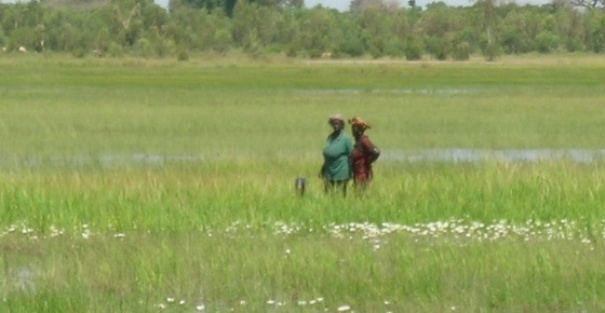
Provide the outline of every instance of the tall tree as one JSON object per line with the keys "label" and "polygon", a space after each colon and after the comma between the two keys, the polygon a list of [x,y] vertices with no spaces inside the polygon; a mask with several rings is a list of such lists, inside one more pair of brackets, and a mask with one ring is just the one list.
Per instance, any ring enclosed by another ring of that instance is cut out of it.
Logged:
{"label": "tall tree", "polygon": [[569,4],[573,5],[573,6],[586,8],[591,9],[599,9],[603,11],[605,11],[605,0],[567,0]]}

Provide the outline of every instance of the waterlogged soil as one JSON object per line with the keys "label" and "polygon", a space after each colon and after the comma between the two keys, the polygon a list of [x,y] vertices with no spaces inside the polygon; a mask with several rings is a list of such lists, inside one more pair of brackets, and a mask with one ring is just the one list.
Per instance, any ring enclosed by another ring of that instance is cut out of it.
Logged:
{"label": "waterlogged soil", "polygon": [[[519,162],[570,161],[580,163],[590,163],[605,160],[605,149],[503,149],[499,150],[487,149],[453,149],[398,150],[382,150],[381,161],[421,163],[439,162],[462,163],[477,163],[489,161],[508,162]],[[206,162],[216,160],[225,160],[225,156],[217,155],[169,155],[142,153],[134,153],[130,154],[104,154],[91,156],[83,155],[50,157],[42,158],[34,156],[30,157],[4,156],[0,157],[0,168],[42,168],[50,166],[56,167],[69,166],[92,166],[109,167],[129,165],[155,165],[180,164]]]}

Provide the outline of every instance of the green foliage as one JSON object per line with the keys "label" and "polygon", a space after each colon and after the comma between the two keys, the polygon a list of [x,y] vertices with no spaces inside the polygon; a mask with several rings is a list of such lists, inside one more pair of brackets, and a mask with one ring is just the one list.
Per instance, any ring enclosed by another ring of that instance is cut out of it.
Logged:
{"label": "green foliage", "polygon": [[293,41],[286,46],[285,50],[286,56],[293,58],[293,57],[297,57],[302,49],[302,47],[298,41]]}
{"label": "green foliage", "polygon": [[109,45],[108,49],[107,53],[108,51],[109,56],[116,58],[120,58],[124,55],[124,51],[123,47],[119,44],[115,42],[111,42]]}
{"label": "green foliage", "polygon": [[307,17],[301,25],[296,37],[294,40],[298,42],[297,46],[301,48],[308,57],[313,58],[319,58],[325,53],[333,51],[338,46],[334,43],[338,42],[339,36],[338,30],[336,27],[336,20],[333,18],[334,12],[320,7],[317,7],[307,12]]}
{"label": "green foliage", "polygon": [[174,42],[170,40],[167,40],[163,39],[158,42],[156,47],[157,53],[158,56],[161,57],[174,56],[176,52],[176,46]]}
{"label": "green foliage", "polygon": [[369,50],[370,55],[374,58],[379,58],[385,55],[385,44],[383,39],[381,38],[374,38],[374,39],[370,41]]}
{"label": "green foliage", "polygon": [[152,57],[156,55],[155,50],[150,41],[144,38],[140,38],[135,44],[133,48],[134,52],[135,55],[139,57],[148,58]]}
{"label": "green foliage", "polygon": [[357,57],[362,56],[365,52],[364,44],[361,39],[357,36],[347,36],[341,40],[340,44],[337,48],[336,53],[342,55],[353,57]]}
{"label": "green foliage", "polygon": [[533,40],[537,34],[535,33],[536,31],[535,22],[533,21],[536,17],[526,13],[513,11],[506,16],[502,24],[498,29],[498,33],[503,51],[508,54],[516,54],[527,53],[533,49]]}
{"label": "green foliage", "polygon": [[483,36],[481,42],[481,48],[482,54],[487,61],[494,61],[502,54],[502,50],[501,46],[499,46],[495,40],[489,40],[488,36]]}
{"label": "green foliage", "polygon": [[231,33],[226,30],[222,29],[219,29],[215,34],[213,48],[214,51],[221,53],[226,53],[229,49],[231,45],[232,42]]}
{"label": "green foliage", "polygon": [[600,53],[605,52],[605,15],[597,11],[591,10],[588,15],[589,17],[589,33],[590,33],[588,45],[594,53]]}
{"label": "green foliage", "polygon": [[0,27],[0,46],[4,47],[6,44],[7,40],[5,36],[4,32],[1,26]]}
{"label": "green foliage", "polygon": [[500,49],[498,45],[494,43],[489,43],[487,44],[486,44],[482,52],[484,57],[488,61],[494,61],[498,58],[497,57],[501,55]]}
{"label": "green foliage", "polygon": [[427,38],[425,44],[427,52],[432,55],[435,59],[440,60],[446,60],[450,49],[446,40],[442,37],[430,36],[432,37]]}
{"label": "green foliage", "polygon": [[22,46],[29,50],[32,50],[32,47],[36,46],[35,33],[33,28],[29,27],[19,27],[11,32],[10,39],[12,49],[16,50],[18,47]]}
{"label": "green foliage", "polygon": [[[470,6],[453,7],[441,2],[432,3],[424,10],[417,7],[396,9],[379,1],[359,1],[351,12],[340,12],[318,6],[310,9],[304,8],[301,0],[226,0],[172,0],[168,12],[148,0],[112,0],[107,3],[91,1],[84,4],[62,1],[0,4],[0,41],[12,51],[23,45],[30,51],[73,52],[80,49],[101,54],[109,50],[110,43],[114,42],[123,47],[123,53],[135,56],[160,57],[176,53],[175,47],[185,47],[188,51],[228,53],[233,48],[251,55],[283,53],[290,56],[318,58],[327,53],[337,57],[360,57],[368,54],[375,58],[387,56],[416,59],[427,53],[437,60],[452,56],[460,43],[465,42],[471,54],[479,50],[491,60],[499,54],[550,53],[554,51],[599,53],[605,50],[605,19],[601,11],[593,9],[579,11],[567,5],[537,6],[530,5],[520,6],[513,3],[496,5],[492,0],[480,1]],[[406,42],[411,37],[424,38],[421,49]]]}
{"label": "green foliage", "polygon": [[470,52],[477,51],[480,44],[480,40],[481,36],[478,32],[469,27],[467,27],[455,33],[453,41],[454,45],[458,45],[458,44],[466,42],[469,46]]}
{"label": "green foliage", "polygon": [[72,55],[76,58],[83,58],[87,55],[87,51],[83,48],[78,48],[72,51]]}
{"label": "green foliage", "polygon": [[390,39],[385,45],[384,51],[386,55],[396,57],[401,57],[405,55],[405,44],[398,39],[394,38]]}
{"label": "green foliage", "polygon": [[461,42],[454,45],[454,46],[452,50],[452,56],[454,60],[462,61],[465,60],[469,60],[471,51],[469,43],[465,42]]}
{"label": "green foliage", "polygon": [[549,53],[556,50],[559,45],[559,39],[557,35],[551,32],[547,31],[542,31],[544,32],[539,33],[536,39],[536,48],[538,52],[543,53]]}
{"label": "green foliage", "polygon": [[177,53],[177,60],[182,62],[190,60],[189,59],[189,53],[184,49],[179,49]]}
{"label": "green foliage", "polygon": [[423,50],[423,45],[421,39],[416,37],[407,38],[404,49],[405,56],[407,60],[418,60],[422,58]]}

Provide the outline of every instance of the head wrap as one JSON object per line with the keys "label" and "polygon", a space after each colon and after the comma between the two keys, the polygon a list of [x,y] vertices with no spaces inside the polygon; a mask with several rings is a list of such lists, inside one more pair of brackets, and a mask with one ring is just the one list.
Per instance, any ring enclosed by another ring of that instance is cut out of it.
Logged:
{"label": "head wrap", "polygon": [[353,126],[358,126],[362,128],[363,130],[370,129],[371,127],[371,125],[359,117],[354,117],[348,121],[349,124]]}
{"label": "head wrap", "polygon": [[332,123],[334,121],[338,121],[343,124],[344,124],[344,119],[341,114],[335,114],[329,118],[328,123]]}

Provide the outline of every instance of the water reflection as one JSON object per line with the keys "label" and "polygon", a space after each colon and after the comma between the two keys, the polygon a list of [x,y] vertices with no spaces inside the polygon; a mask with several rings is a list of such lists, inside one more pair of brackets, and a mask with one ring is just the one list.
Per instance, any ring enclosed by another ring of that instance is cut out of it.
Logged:
{"label": "water reflection", "polygon": [[295,91],[307,95],[350,95],[373,94],[386,94],[409,95],[445,95],[447,96],[456,95],[475,94],[485,92],[489,92],[489,90],[483,89],[484,90],[468,88],[449,88],[427,89],[420,88],[418,89],[409,88],[395,89],[375,89],[369,88],[367,89],[353,88],[347,89],[315,89],[297,90]]}
{"label": "water reflection", "polygon": [[605,155],[605,149],[592,150],[584,149],[509,149],[505,150],[479,149],[433,149],[429,150],[416,150],[412,151],[398,150],[389,150],[383,152],[382,160],[417,162],[452,162],[456,163],[473,162],[479,162],[489,160],[494,160],[506,162],[535,162],[553,160],[568,160],[580,163],[589,163],[604,159]]}
{"label": "water reflection", "polygon": [[[213,162],[229,162],[275,160],[300,160],[301,157],[305,159],[314,160],[319,158],[315,152],[302,155],[285,151],[281,151],[274,154],[257,155],[248,153],[223,155],[219,153],[213,153],[198,155],[168,155],[148,153],[83,155],[49,157],[27,156],[14,156],[0,155],[0,168],[27,168],[32,169],[50,167],[83,167],[90,166],[103,168],[125,166],[159,166],[171,164],[177,164]],[[555,160],[565,160],[580,163],[589,163],[605,160],[605,149],[504,149],[500,150],[486,149],[427,149],[423,150],[383,150],[380,158],[380,162],[434,162],[467,163],[488,161],[511,162],[535,162]]]}

